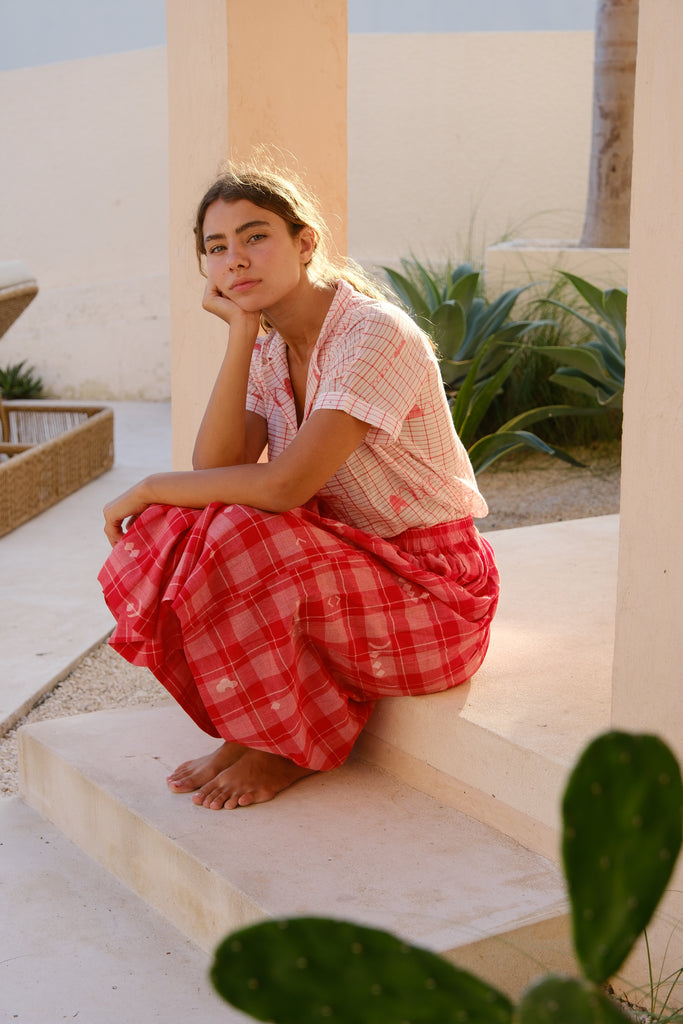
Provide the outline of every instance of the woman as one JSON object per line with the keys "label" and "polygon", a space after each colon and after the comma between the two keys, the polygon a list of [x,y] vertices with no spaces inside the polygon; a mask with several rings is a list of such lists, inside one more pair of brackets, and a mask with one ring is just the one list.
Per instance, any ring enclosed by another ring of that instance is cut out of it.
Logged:
{"label": "woman", "polygon": [[[478,535],[471,518],[487,514],[465,451],[453,429],[434,353],[427,337],[360,273],[325,257],[323,226],[313,205],[297,186],[274,173],[248,170],[222,173],[200,202],[195,229],[198,260],[207,280],[202,307],[230,325],[228,346],[196,440],[192,471],[157,474],[145,479],[105,506],[105,531],[114,549],[98,578],[117,623],[110,643],[129,661],[149,667],[202,730],[224,741],[212,755],[182,764],[166,781],[173,792],[194,792],[193,802],[211,809],[234,808],[268,800],[304,775],[342,765],[380,696],[433,693],[466,681],[483,661],[498,594],[498,577],[489,545]],[[258,461],[267,445],[268,461]]]}

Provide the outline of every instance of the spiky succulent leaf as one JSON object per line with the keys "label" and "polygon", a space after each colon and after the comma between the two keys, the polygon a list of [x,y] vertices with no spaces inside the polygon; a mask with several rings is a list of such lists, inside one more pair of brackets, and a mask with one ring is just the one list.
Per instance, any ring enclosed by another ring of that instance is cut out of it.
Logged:
{"label": "spiky succulent leaf", "polygon": [[422,287],[429,307],[432,312],[441,304],[442,300],[441,292],[434,277],[424,265],[415,259],[414,264],[417,270]]}
{"label": "spiky succulent leaf", "polygon": [[[478,427],[496,395],[500,392],[503,383],[509,376],[518,359],[520,353],[517,351],[512,353],[488,380],[479,382],[477,389],[472,393],[467,402],[467,408],[464,416],[460,417],[460,424],[457,429],[464,444],[469,448],[474,440]],[[460,397],[461,391],[456,397],[456,405]],[[455,421],[455,407],[452,411]],[[461,392],[465,392],[464,385]]]}
{"label": "spiky succulent leaf", "polygon": [[522,430],[506,430],[502,428],[500,430],[481,438],[470,447],[468,453],[475,474],[482,472],[500,458],[514,451],[529,449],[558,458],[578,467],[583,465],[571,455],[558,447],[550,445],[532,433]]}
{"label": "spiky succulent leaf", "polygon": [[43,388],[42,380],[35,375],[35,367],[26,367],[26,359],[20,362],[0,369],[0,395],[6,399],[23,399],[37,398],[41,396]]}
{"label": "spiky succulent leaf", "polygon": [[583,278],[568,272],[561,272],[563,277],[570,281],[585,301],[599,315],[604,316],[604,297],[605,293],[600,289]]}
{"label": "spiky succulent leaf", "polygon": [[465,336],[466,328],[466,316],[464,308],[458,300],[441,303],[433,312],[431,318],[433,329],[431,335],[439,355],[448,360],[453,360],[461,346]]}
{"label": "spiky succulent leaf", "polygon": [[416,285],[404,275],[389,267],[383,267],[393,289],[412,316],[428,319],[430,311],[428,303],[422,295]]}
{"label": "spiky succulent leaf", "polygon": [[563,798],[563,858],[571,902],[574,939],[577,957],[587,978],[601,985],[617,971],[651,917],[669,881],[681,844],[683,801],[683,788],[679,766],[669,748],[657,737],[612,731],[597,738],[584,751],[572,772]]}
{"label": "spiky succulent leaf", "polygon": [[479,273],[474,271],[466,264],[461,268],[457,268],[453,273],[450,284],[447,286],[444,298],[447,300],[455,300],[459,301],[465,310],[469,311],[473,300],[475,296],[479,281]]}
{"label": "spiky succulent leaf", "polygon": [[283,1024],[319,1024],[327,1020],[347,1024],[461,1024],[510,1024],[513,1008],[507,997],[484,982],[430,952],[407,945],[389,933],[347,922],[309,917],[263,923],[234,933],[225,939],[217,949],[210,977],[220,995],[234,1006],[260,1020]]}
{"label": "spiky succulent leaf", "polygon": [[510,419],[499,428],[502,431],[508,431],[521,430],[537,422],[572,416],[593,416],[599,414],[599,409],[561,404],[537,407],[520,414]]}

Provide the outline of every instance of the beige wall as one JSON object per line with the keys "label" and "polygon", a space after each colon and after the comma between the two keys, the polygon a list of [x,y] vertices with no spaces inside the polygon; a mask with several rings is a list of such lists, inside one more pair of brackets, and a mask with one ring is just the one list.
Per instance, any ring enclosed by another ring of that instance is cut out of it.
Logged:
{"label": "beige wall", "polygon": [[576,238],[580,234],[587,191],[592,91],[593,32],[513,32],[491,33],[350,36],[349,52],[349,252],[364,264],[387,263],[412,252],[433,259],[483,254],[484,247],[510,237]]}
{"label": "beige wall", "polygon": [[2,157],[0,188],[0,260],[21,259],[38,278],[41,293],[0,342],[0,365],[24,358],[36,365],[51,393],[66,397],[99,398],[165,398],[169,395],[166,57],[164,49],[154,49],[0,73],[0,133]]}
{"label": "beige wall", "polygon": [[641,0],[634,124],[634,155],[627,339],[628,353],[624,409],[619,575],[613,693],[613,719],[616,727],[655,732],[667,740],[683,763],[683,643],[681,639],[683,608],[683,461],[680,450],[683,426],[680,290],[683,277],[683,198],[683,72],[678,45],[683,35],[683,4],[678,0]]}
{"label": "beige wall", "polygon": [[[42,293],[0,343],[0,365],[26,358],[38,367],[51,393],[67,397],[161,399],[170,395],[168,267],[168,168],[166,52],[155,49],[0,73],[0,136],[3,140],[0,198],[0,259],[22,259],[38,276]],[[349,37],[349,253],[370,266],[395,261],[412,251],[431,260],[468,255],[472,235],[476,252],[507,234],[571,238],[580,232],[587,181],[591,91],[592,33],[531,33],[353,35]],[[205,178],[214,172],[215,154],[203,154],[198,164],[193,146],[181,158],[181,174]],[[188,209],[185,224],[190,232],[193,212]]]}
{"label": "beige wall", "polygon": [[[170,199],[171,245],[171,360],[173,407],[173,463],[178,468],[189,467],[196,433],[227,344],[227,326],[200,308],[203,283],[198,273],[189,216],[227,152],[238,159],[248,157],[255,147],[267,142],[281,152],[296,154],[298,174],[317,189],[340,248],[345,249],[346,232],[347,102],[347,37],[346,0],[299,0],[295,9],[279,0],[262,0],[259,8],[265,29],[254,22],[252,11],[239,0],[204,0],[203,18],[197,18],[194,0],[167,0],[167,34],[169,75],[171,183]],[[289,33],[309,58],[292,63],[291,50],[278,44]],[[259,52],[277,55],[262,63],[254,58]],[[197,154],[193,162],[185,159],[188,152]]]}

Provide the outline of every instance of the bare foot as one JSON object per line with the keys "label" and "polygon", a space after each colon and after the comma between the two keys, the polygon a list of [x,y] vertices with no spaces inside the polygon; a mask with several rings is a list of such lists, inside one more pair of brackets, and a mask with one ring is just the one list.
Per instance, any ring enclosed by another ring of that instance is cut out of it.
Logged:
{"label": "bare foot", "polygon": [[192,792],[213,779],[222,771],[234,764],[245,753],[247,748],[238,743],[227,742],[210,754],[182,763],[172,774],[167,777],[167,784],[172,791],[178,793],[187,793]]}
{"label": "bare foot", "polygon": [[314,773],[312,769],[304,768],[281,756],[265,752],[247,749],[231,766],[219,772],[213,779],[202,786],[192,797],[193,803],[213,810],[230,809],[268,801],[281,791],[303,777]]}

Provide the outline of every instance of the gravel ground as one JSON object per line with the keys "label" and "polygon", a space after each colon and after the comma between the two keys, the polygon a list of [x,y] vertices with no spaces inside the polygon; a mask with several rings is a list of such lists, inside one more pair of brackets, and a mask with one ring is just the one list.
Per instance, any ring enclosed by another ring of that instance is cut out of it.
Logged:
{"label": "gravel ground", "polygon": [[[619,508],[619,446],[615,442],[573,451],[574,456],[586,464],[586,468],[579,468],[535,454],[510,456],[479,476],[479,485],[489,504],[489,517],[478,524],[481,532],[540,523],[616,513]],[[157,704],[170,699],[148,670],[129,665],[104,643],[81,661],[74,671],[0,741],[0,797],[17,793],[18,780],[16,730],[27,723],[123,706]]]}

